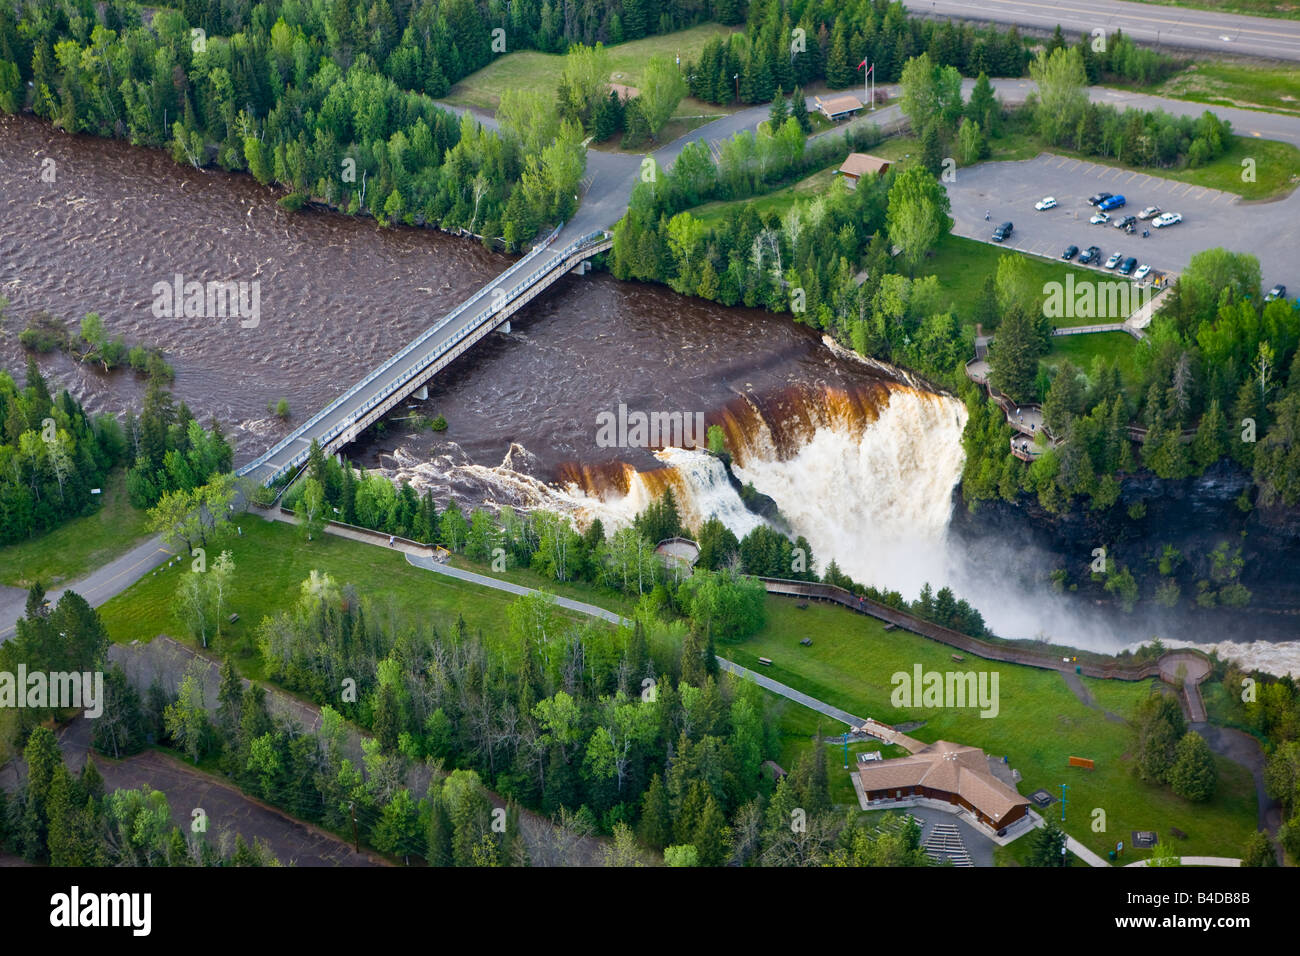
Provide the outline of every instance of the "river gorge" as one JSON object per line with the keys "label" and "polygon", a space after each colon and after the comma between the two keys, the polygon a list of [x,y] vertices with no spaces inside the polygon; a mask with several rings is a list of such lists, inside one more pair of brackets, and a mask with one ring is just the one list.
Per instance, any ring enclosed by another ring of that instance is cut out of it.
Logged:
{"label": "river gorge", "polygon": [[[1049,516],[1030,506],[986,503],[971,513],[959,498],[965,406],[901,371],[856,357],[782,315],[717,305],[599,274],[567,277],[514,320],[510,334],[494,334],[430,383],[428,400],[404,403],[426,417],[446,416],[447,432],[419,429],[404,409],[347,451],[356,462],[463,504],[549,508],[621,525],[671,485],[690,524],[716,513],[739,537],[765,520],[745,507],[718,460],[697,449],[609,449],[596,440],[600,416],[618,408],[697,414],[726,429],[736,477],[774,500],[790,532],[806,536],[821,568],[832,557],[853,579],[914,598],[924,583],[951,585],[1005,637],[1038,638],[1111,652],[1160,636],[1202,644],[1221,642],[1246,664],[1300,675],[1300,587],[1285,570],[1300,558],[1300,522],[1285,514],[1240,514],[1233,504],[1244,476],[1218,472],[1175,486],[1125,487],[1153,505],[1145,523],[1110,526],[1089,515]],[[29,117],[0,117],[0,293],[11,301],[0,337],[1,366],[17,376],[26,360],[17,334],[41,310],[72,323],[91,310],[101,314],[110,333],[163,350],[177,372],[173,391],[201,420],[220,419],[242,463],[255,457],[507,266],[511,260],[468,240],[416,228],[379,229],[373,221],[313,209],[290,214],[249,177],[176,165],[164,153],[60,132]],[[1100,541],[1175,542],[1198,548],[1245,530],[1249,547],[1243,580],[1258,596],[1245,612],[1143,610],[1127,615],[1048,587],[1047,574],[1065,565],[1081,576]],[[151,289],[175,276],[260,283],[260,322],[247,329],[235,318],[155,318]],[[53,353],[38,362],[48,377],[94,411],[120,411],[142,400],[143,380],[124,370],[109,374]],[[266,409],[285,397],[294,415],[286,426]]]}

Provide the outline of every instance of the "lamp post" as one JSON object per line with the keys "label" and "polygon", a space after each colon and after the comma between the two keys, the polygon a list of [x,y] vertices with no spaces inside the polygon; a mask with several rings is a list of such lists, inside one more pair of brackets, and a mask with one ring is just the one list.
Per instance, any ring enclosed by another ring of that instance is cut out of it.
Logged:
{"label": "lamp post", "polygon": [[849,767],[848,740],[848,732],[844,732],[844,769],[848,771]]}
{"label": "lamp post", "polygon": [[1061,822],[1065,823],[1066,793],[1069,786],[1065,784],[1061,784],[1062,793],[1061,802]]}
{"label": "lamp post", "polygon": [[736,100],[739,104],[740,99],[739,90],[739,84],[738,82],[739,76],[738,72],[732,75],[735,81],[736,95]]}

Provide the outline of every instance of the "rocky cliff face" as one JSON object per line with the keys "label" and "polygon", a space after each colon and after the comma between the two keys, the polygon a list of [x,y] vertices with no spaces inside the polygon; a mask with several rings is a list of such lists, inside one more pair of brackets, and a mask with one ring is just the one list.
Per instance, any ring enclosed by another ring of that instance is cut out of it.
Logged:
{"label": "rocky cliff face", "polygon": [[[1188,628],[1188,635],[1229,636],[1221,630],[1228,627],[1235,639],[1300,639],[1300,508],[1241,508],[1238,503],[1251,484],[1250,476],[1233,462],[1224,459],[1198,477],[1181,480],[1162,480],[1146,470],[1123,480],[1120,502],[1103,513],[1077,507],[1061,515],[1048,512],[1033,496],[1023,495],[1014,504],[999,500],[980,502],[972,513],[955,490],[952,532],[967,548],[1005,552],[1008,542],[1031,555],[1043,576],[1058,568],[1066,569],[1078,600],[1108,615],[1115,600],[1089,577],[1094,548],[1103,547],[1135,576],[1142,600],[1139,611],[1162,623],[1166,634]],[[1245,609],[1208,609],[1195,604],[1198,581],[1212,579],[1212,551],[1226,541],[1230,553],[1241,548],[1240,582],[1251,591],[1251,600]],[[1173,576],[1183,591],[1173,612],[1155,606],[1151,597],[1161,578],[1155,562],[1167,544],[1179,549],[1184,559]]]}

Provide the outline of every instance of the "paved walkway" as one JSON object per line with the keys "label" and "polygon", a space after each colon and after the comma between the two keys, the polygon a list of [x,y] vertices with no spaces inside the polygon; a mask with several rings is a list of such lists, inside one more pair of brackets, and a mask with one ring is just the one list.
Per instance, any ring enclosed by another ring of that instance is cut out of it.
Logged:
{"label": "paved walkway", "polygon": [[[1183,866],[1224,867],[1239,867],[1243,864],[1241,859],[1203,856],[1185,856],[1178,858]],[[1147,867],[1150,860],[1141,860],[1126,865],[1126,867]]]}
{"label": "paved walkway", "polygon": [[[510,582],[443,564],[432,559],[407,553],[407,561],[414,566],[478,585],[522,596],[542,593],[540,591]],[[630,626],[632,622],[609,610],[563,597],[556,596],[555,601],[558,606],[580,613],[599,618],[618,625]]]}
{"label": "paved walkway", "polygon": [[854,728],[862,726],[866,721],[838,708],[832,706],[759,673],[750,670],[718,656],[717,660],[721,669],[741,677],[751,679],[760,686],[777,694]]}
{"label": "paved walkway", "polygon": [[[1077,856],[1093,867],[1111,867],[1110,863],[1071,836],[1066,833],[1068,849]],[[1033,819],[1035,828],[1042,828],[1046,826],[1045,820],[1035,810],[1029,810],[1029,816]]]}
{"label": "paved walkway", "polygon": [[[1159,662],[1162,679],[1176,687],[1181,686],[1186,696],[1190,723],[1206,723],[1207,716],[1199,690],[1199,684],[1210,674],[1210,665],[1206,659],[1196,654],[1175,652],[1164,655]],[[1183,680],[1178,680],[1181,667]]]}
{"label": "paved walkway", "polygon": [[1258,739],[1240,730],[1203,723],[1192,722],[1189,727],[1204,738],[1213,752],[1248,769],[1252,775],[1257,797],[1257,828],[1266,831],[1275,839],[1282,822],[1280,804],[1268,795],[1265,782],[1264,771],[1266,761]]}
{"label": "paved walkway", "polygon": [[[761,674],[745,668],[719,656],[717,660],[721,669],[741,677],[754,680],[758,685],[779,695],[855,728],[863,725],[866,721]],[[407,561],[414,566],[478,585],[522,596],[541,593],[537,590],[481,574],[445,565],[430,558],[407,553]],[[624,626],[632,624],[629,620],[604,608],[562,597],[555,597],[556,603],[561,607]]]}
{"label": "paved walkway", "polygon": [[1060,671],[1061,675],[1069,688],[1084,706],[1101,712],[1107,721],[1123,724],[1125,720],[1121,717],[1100,707],[1085,686],[1079,675],[1069,671]]}

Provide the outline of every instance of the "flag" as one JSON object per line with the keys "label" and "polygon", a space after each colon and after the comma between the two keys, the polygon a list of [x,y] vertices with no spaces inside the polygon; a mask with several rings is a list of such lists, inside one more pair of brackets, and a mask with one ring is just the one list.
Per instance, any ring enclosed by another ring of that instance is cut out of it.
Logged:
{"label": "flag", "polygon": [[[862,69],[866,65],[867,61],[864,57],[864,60],[857,65],[857,69]],[[873,72],[874,68],[874,63],[866,72],[868,76]]]}
{"label": "flag", "polygon": [[867,61],[864,57],[864,60],[860,62],[857,66],[857,69],[862,69],[864,65],[868,62]]}

